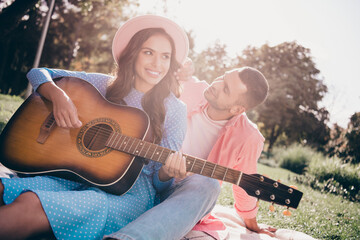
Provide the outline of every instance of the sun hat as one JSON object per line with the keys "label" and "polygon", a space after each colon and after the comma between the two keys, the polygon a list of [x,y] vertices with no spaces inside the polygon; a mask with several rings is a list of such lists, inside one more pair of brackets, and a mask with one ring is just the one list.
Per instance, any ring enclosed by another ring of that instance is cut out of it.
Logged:
{"label": "sun hat", "polygon": [[141,30],[149,28],[161,28],[165,30],[167,34],[171,36],[174,42],[176,51],[176,59],[180,64],[184,62],[188,54],[189,48],[189,41],[187,35],[183,29],[177,24],[168,18],[156,15],[142,15],[130,19],[123,24],[117,31],[114,37],[112,45],[112,51],[114,59],[118,64],[118,60],[122,52],[125,48],[131,39],[135,34]]}

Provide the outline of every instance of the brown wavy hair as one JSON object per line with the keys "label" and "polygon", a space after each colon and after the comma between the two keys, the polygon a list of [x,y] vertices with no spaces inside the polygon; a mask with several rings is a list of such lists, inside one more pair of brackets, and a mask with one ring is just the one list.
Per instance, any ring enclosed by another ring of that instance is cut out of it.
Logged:
{"label": "brown wavy hair", "polygon": [[144,110],[149,116],[150,120],[150,125],[154,144],[155,143],[160,143],[163,135],[163,124],[166,116],[164,101],[167,96],[172,92],[179,98],[179,84],[173,75],[173,74],[180,66],[175,57],[176,51],[173,39],[161,28],[149,28],[137,32],[132,38],[118,59],[118,63],[115,80],[111,82],[107,89],[106,97],[110,102],[126,104],[123,97],[126,97],[134,86],[136,72],[135,69],[135,64],[139,53],[144,42],[154,35],[163,35],[168,39],[171,45],[172,49],[170,63],[170,68],[164,78],[150,90],[145,93],[141,103]]}

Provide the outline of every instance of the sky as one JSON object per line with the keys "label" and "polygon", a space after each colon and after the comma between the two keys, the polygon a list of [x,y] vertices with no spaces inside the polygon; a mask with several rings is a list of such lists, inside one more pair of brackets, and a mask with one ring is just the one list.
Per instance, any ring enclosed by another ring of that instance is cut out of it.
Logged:
{"label": "sky", "polygon": [[[347,127],[351,115],[360,111],[360,0],[215,0],[139,0],[140,6],[135,10],[140,14],[152,13],[167,16],[175,21],[187,31],[192,30],[195,37],[195,50],[199,52],[212,45],[217,41],[226,45],[229,56],[234,57],[242,52],[249,45],[259,47],[266,43],[272,46],[285,42],[294,41],[303,46],[310,49],[313,60],[320,71],[320,76],[328,88],[328,92],[323,100],[319,105],[326,108],[330,113],[330,125],[336,123],[343,127]],[[167,10],[164,14],[164,2],[167,2]]]}

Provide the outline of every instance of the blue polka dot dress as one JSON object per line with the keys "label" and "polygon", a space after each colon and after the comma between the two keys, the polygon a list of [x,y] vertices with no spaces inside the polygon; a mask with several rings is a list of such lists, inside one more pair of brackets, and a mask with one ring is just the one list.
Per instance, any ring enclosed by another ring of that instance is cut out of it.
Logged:
{"label": "blue polka dot dress", "polygon": [[[144,168],[132,188],[125,194],[121,196],[113,195],[94,187],[56,177],[46,176],[40,176],[24,178],[2,178],[1,180],[5,188],[3,199],[6,204],[11,204],[22,192],[31,191],[37,194],[49,221],[54,234],[57,239],[101,239],[106,234],[110,234],[117,231],[138,217],[143,213],[154,206],[156,199],[156,194],[167,188],[172,184],[172,180],[162,183],[158,178],[158,172],[161,167],[160,163],[150,161]],[[171,93],[165,100],[166,115],[165,117],[163,138],[160,145],[174,150],[180,149],[186,130],[186,106]],[[74,72],[57,69],[31,69],[27,76],[34,89],[56,77],[71,76],[81,78],[91,83],[99,90],[101,94],[105,96],[108,81],[112,78],[108,75],[95,73]],[[133,88],[130,93],[124,99],[129,106],[142,109],[141,100],[144,94]]]}

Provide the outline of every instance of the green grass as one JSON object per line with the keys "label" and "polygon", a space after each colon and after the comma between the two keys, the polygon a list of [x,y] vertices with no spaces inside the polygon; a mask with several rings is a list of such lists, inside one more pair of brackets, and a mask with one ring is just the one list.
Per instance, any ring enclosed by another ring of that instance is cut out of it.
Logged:
{"label": "green grass", "polygon": [[[278,228],[283,228],[296,230],[307,234],[318,239],[360,239],[360,203],[346,200],[340,196],[313,190],[311,187],[303,185],[297,185],[299,190],[303,192],[303,197],[297,209],[291,209],[292,217],[285,217],[281,212],[286,209],[281,206],[275,205],[275,212],[268,211],[270,203],[261,201],[259,207],[259,212],[257,218],[259,223],[265,223]],[[278,168],[274,168],[259,164],[258,172],[276,180],[280,179],[283,184],[290,185],[296,185],[296,183],[293,179],[296,174],[284,169]],[[232,195],[231,185],[227,183],[223,183],[221,194],[218,200],[218,204],[228,206],[232,206],[234,202]]]}
{"label": "green grass", "polygon": [[10,118],[19,106],[22,104],[23,100],[21,97],[16,96],[12,96],[8,95],[0,94],[0,132],[1,132]]}

